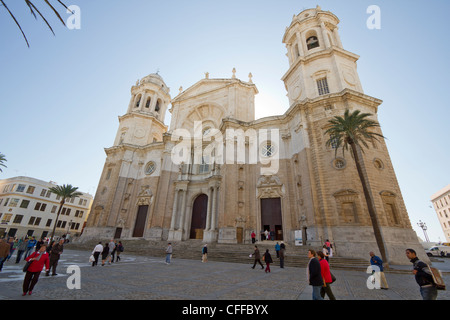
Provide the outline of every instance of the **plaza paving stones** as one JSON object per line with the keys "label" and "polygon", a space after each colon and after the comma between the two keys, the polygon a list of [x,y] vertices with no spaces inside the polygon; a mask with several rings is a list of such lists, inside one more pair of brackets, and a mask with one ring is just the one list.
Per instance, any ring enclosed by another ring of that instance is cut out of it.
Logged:
{"label": "plaza paving stones", "polygon": [[[122,254],[122,261],[109,265],[92,267],[88,260],[91,251],[65,249],[57,269],[58,275],[46,277],[43,272],[32,294],[22,297],[22,283],[24,276],[22,269],[24,262],[15,265],[15,257],[5,263],[0,276],[0,300],[40,300],[44,299],[69,300],[311,300],[311,288],[306,282],[306,269],[290,267],[283,269],[273,265],[270,273],[266,273],[259,266],[251,270],[252,260],[247,263],[230,263],[210,261],[204,264],[200,260],[174,259],[170,265],[165,264],[164,258]],[[411,273],[386,273],[390,290],[371,290],[367,288],[366,282],[369,275],[362,271],[342,270],[331,270],[338,280],[331,286],[337,300],[421,300],[419,289]],[[67,273],[67,268],[72,265],[80,266],[81,282],[81,289],[69,289],[67,283],[72,274]],[[449,291],[439,291],[438,300],[448,300],[450,296]],[[450,276],[447,271],[444,275],[445,283],[450,284]],[[450,261],[442,264],[442,268],[449,265]],[[411,266],[400,266],[408,270]]]}

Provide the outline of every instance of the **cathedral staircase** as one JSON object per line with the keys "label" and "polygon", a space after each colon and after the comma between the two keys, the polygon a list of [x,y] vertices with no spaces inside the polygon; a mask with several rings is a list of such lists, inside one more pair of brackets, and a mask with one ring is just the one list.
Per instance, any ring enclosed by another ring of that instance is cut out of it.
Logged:
{"label": "cathedral staircase", "polygon": [[[253,266],[254,258],[248,256],[254,252],[254,244],[225,244],[213,243],[208,245],[208,261],[213,261],[248,264],[249,266]],[[124,254],[133,254],[164,258],[168,241],[153,241],[141,239],[142,240],[121,240],[125,249]],[[189,240],[187,241],[172,243],[174,259],[188,259],[201,261],[202,256],[201,252],[205,242],[201,240]],[[350,258],[334,255],[330,260],[330,265],[331,269],[351,270],[365,272],[369,264],[369,259]],[[310,248],[307,246],[297,246],[287,245],[286,250],[285,267],[292,267],[305,268],[308,263],[307,253]],[[276,258],[275,245],[277,241],[260,241],[256,243],[262,256],[268,248],[274,262],[271,266],[279,266],[279,259]],[[76,240],[66,245],[67,249],[92,250],[99,241],[92,241],[80,242]],[[110,241],[108,240],[103,240],[102,245]],[[312,248],[318,251],[319,248]]]}

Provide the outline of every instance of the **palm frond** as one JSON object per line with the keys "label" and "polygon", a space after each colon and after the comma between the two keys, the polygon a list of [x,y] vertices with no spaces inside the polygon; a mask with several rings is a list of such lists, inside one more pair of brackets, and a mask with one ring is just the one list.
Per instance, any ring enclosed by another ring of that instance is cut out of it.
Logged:
{"label": "palm frond", "polygon": [[[43,14],[40,11],[34,4],[31,0],[24,0],[34,18],[37,19],[37,17],[36,13],[41,17],[46,24],[50,31],[55,35],[54,31],[50,24]],[[24,39],[25,39],[27,46],[30,47],[30,46],[29,42],[20,24],[14,15],[11,11],[6,4],[4,0],[0,0],[0,2],[5,8],[20,30]],[[54,6],[48,1],[50,0],[44,0],[46,4],[50,7],[61,22],[65,27],[65,23],[61,16]],[[67,11],[69,9],[68,8],[61,0],[57,0],[57,2],[61,4]]]}

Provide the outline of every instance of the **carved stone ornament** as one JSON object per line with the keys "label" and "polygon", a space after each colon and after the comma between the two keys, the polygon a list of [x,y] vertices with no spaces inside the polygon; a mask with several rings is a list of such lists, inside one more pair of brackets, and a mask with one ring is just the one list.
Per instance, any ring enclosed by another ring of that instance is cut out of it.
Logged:
{"label": "carved stone ornament", "polygon": [[141,186],[141,190],[137,198],[137,204],[138,206],[145,205],[150,205],[152,201],[153,195],[148,185],[144,185],[146,186]]}

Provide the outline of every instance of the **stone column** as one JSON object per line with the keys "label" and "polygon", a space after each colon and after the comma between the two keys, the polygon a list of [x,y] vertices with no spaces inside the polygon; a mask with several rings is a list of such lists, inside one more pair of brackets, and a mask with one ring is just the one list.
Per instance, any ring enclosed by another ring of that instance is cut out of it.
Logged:
{"label": "stone column", "polygon": [[329,41],[328,34],[326,30],[326,26],[325,26],[324,22],[321,22],[320,26],[324,43],[326,49],[331,47],[331,45]]}
{"label": "stone column", "polygon": [[187,190],[182,190],[183,193],[181,206],[180,217],[180,223],[181,237],[183,240],[184,226],[185,217],[186,213],[185,214],[186,208],[186,196]]}
{"label": "stone column", "polygon": [[212,191],[210,187],[208,190],[208,200],[207,211],[207,215],[205,231],[206,231],[210,230],[211,226],[211,211],[212,195]]}
{"label": "stone column", "polygon": [[175,230],[175,223],[177,216],[176,212],[177,214],[178,197],[178,191],[180,191],[176,189],[175,192],[173,208],[171,223],[170,230]]}
{"label": "stone column", "polygon": [[214,186],[213,188],[212,195],[212,199],[211,218],[211,225],[210,229],[211,231],[215,231],[216,229],[217,210],[216,209],[216,200],[218,193],[218,187]]}

